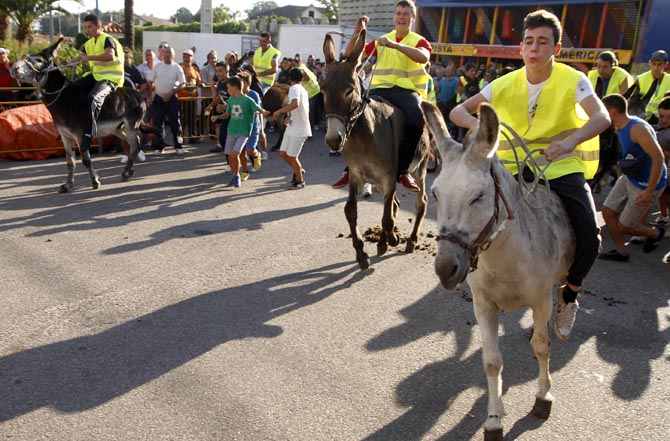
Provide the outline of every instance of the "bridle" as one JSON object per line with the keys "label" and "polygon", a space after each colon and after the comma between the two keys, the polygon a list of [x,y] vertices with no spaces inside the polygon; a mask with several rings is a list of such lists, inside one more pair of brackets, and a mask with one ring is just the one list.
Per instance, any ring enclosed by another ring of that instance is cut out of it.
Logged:
{"label": "bridle", "polygon": [[[64,78],[64,82],[61,88],[53,92],[46,91],[44,88],[48,79],[49,72],[63,68],[76,66],[80,63],[76,62],[60,66],[55,65],[53,59],[49,60],[49,63],[45,69],[40,70],[35,67],[29,57],[24,60],[24,63],[36,74],[40,74],[41,78],[42,79],[36,80],[37,84],[44,98],[45,104],[48,108],[57,101],[62,93],[68,86],[71,82],[66,78]],[[52,96],[57,95],[50,102],[46,102],[46,96]]]}
{"label": "bridle", "polygon": [[[331,116],[337,119],[343,123],[345,127],[345,138],[349,136],[358,119],[364,112],[370,101],[370,87],[366,88],[360,75],[357,75],[359,82],[359,90],[362,91],[361,96],[361,101],[357,108],[346,117],[333,112],[326,113],[326,118],[331,117]],[[379,61],[385,50],[386,46],[382,46],[376,61]],[[371,61],[371,57],[368,57],[364,63],[360,67],[360,72],[362,72],[365,65]],[[372,84],[372,79],[376,71],[373,68],[370,78],[370,84]]]}
{"label": "bridle", "polygon": [[[361,102],[346,116],[333,112],[326,113],[326,118],[332,117],[342,122],[345,127],[345,138],[349,136],[360,116],[364,113],[365,109],[370,101],[369,90],[364,88],[362,84],[359,84],[359,91],[362,90],[361,97]],[[362,81],[359,77],[359,81],[362,82]]]}
{"label": "bridle", "polygon": [[[469,258],[469,269],[471,272],[477,269],[478,259],[481,252],[487,250],[500,232],[504,230],[507,220],[513,220],[514,218],[512,210],[501,188],[499,177],[495,170],[495,162],[491,160],[490,173],[493,180],[495,189],[494,201],[494,211],[487,223],[474,241],[468,242],[462,239],[461,235],[449,230],[443,234],[435,236],[438,242],[444,240],[455,244],[463,248]],[[507,217],[499,226],[498,224],[500,217],[500,201],[501,199],[507,212]],[[497,224],[499,228],[495,228]]]}

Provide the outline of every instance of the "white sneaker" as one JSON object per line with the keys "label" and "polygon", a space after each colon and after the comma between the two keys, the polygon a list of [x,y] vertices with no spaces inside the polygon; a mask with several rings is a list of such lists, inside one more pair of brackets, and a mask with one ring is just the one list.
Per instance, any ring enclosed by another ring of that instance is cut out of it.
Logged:
{"label": "white sneaker", "polygon": [[175,149],[175,152],[177,156],[181,156],[185,154],[185,153],[184,149],[180,148],[176,148],[178,149]]}
{"label": "white sneaker", "polygon": [[129,156],[123,155],[121,159],[120,163],[123,164],[127,163],[129,159],[128,157]]}
{"label": "white sneaker", "polygon": [[563,298],[563,291],[564,287],[561,287],[558,292],[557,309],[554,320],[554,330],[556,337],[561,340],[565,340],[570,336],[576,318],[576,314],[579,308],[579,304],[577,301],[565,304]]}
{"label": "white sneaker", "polygon": [[636,244],[640,244],[645,242],[647,238],[646,236],[632,236],[630,240],[630,242]]}
{"label": "white sneaker", "polygon": [[366,198],[370,197],[372,194],[372,185],[369,183],[365,183],[363,187],[363,196]]}
{"label": "white sneaker", "polygon": [[139,150],[137,157],[140,162],[144,162],[146,161],[146,157],[145,153],[141,150]]}
{"label": "white sneaker", "polygon": [[268,155],[266,151],[262,151],[261,154],[261,158],[263,161],[268,160]]}

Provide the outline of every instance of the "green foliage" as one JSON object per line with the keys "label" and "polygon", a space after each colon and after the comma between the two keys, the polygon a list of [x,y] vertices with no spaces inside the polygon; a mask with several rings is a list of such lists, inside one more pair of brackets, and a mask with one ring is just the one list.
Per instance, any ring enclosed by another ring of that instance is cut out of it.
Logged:
{"label": "green foliage", "polygon": [[325,15],[328,19],[329,24],[338,24],[339,20],[339,0],[318,0],[321,5],[325,8]]}
{"label": "green foliage", "polygon": [[[136,27],[136,46],[142,47],[142,40],[143,32],[148,31],[190,32],[195,33],[200,32],[200,23],[194,22],[195,23],[183,24],[175,24],[151,26],[140,26]],[[222,23],[217,23],[213,25],[213,33],[232,34],[239,34],[247,31],[247,27],[246,23],[233,21]]]}
{"label": "green foliage", "polygon": [[251,9],[245,10],[248,17],[250,17],[265,11],[273,9],[278,8],[278,4],[273,1],[259,1],[254,3]]}
{"label": "green foliage", "polygon": [[194,22],[194,16],[187,7],[180,7],[173,16],[169,17],[171,21],[181,24],[189,24]]}

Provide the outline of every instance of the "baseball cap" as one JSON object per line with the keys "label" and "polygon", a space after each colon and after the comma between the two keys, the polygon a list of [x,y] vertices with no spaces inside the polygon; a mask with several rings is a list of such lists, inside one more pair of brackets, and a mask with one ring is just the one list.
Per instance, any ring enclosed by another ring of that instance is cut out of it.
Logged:
{"label": "baseball cap", "polygon": [[7,53],[5,54],[9,54],[9,50],[8,50],[4,48],[0,47],[0,54]]}
{"label": "baseball cap", "polygon": [[193,56],[194,54],[192,50],[191,49],[187,49],[183,51],[183,54],[189,54],[187,55]]}
{"label": "baseball cap", "polygon": [[668,62],[668,54],[663,50],[657,50],[652,53],[650,60],[656,60],[664,62]]}

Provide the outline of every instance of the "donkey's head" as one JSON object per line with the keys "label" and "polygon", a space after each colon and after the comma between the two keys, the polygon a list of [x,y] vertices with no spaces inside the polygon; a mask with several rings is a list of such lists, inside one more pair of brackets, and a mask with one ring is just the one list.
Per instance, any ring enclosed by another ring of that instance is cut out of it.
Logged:
{"label": "donkey's head", "polygon": [[[624,95],[628,102],[628,114],[639,117],[644,119],[646,116],[646,108],[653,94],[649,93],[645,96],[642,96],[640,90],[638,83],[637,82],[627,90]],[[657,81],[656,79],[649,90],[656,90]]]}
{"label": "donkey's head", "polygon": [[48,75],[48,69],[54,65],[57,53],[64,39],[60,38],[59,40],[49,47],[36,54],[27,56],[26,58],[16,62],[11,69],[11,76],[21,82],[29,82],[38,85],[43,85]]}
{"label": "donkey's head", "polygon": [[327,117],[327,128],[325,139],[328,146],[334,150],[340,150],[343,146],[346,137],[348,125],[353,124],[352,117],[360,107],[363,99],[362,91],[357,74],[362,52],[365,45],[366,31],[362,30],[358,35],[353,37],[356,41],[351,53],[345,58],[336,62],[334,44],[330,34],[326,35],[323,47],[326,65],[326,78],[321,88],[324,98],[324,107]]}
{"label": "donkey's head", "polygon": [[491,171],[493,157],[498,146],[499,120],[493,108],[485,104],[479,108],[480,119],[478,128],[468,133],[462,145],[450,137],[440,111],[431,103],[424,101],[421,106],[427,125],[437,144],[443,163],[442,170],[431,187],[432,193],[437,202],[438,238],[438,252],[435,262],[435,270],[443,286],[450,290],[465,280],[470,266],[471,258],[479,252],[478,242],[494,217],[497,196]]}

